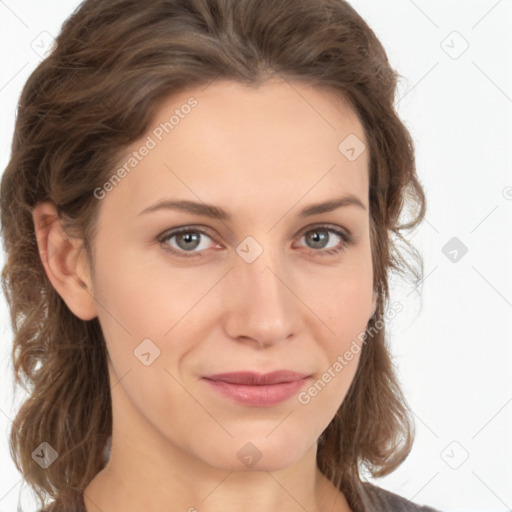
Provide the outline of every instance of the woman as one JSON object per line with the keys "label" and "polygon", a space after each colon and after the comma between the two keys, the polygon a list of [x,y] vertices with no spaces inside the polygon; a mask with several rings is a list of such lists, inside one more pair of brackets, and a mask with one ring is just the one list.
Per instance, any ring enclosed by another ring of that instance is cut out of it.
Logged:
{"label": "woman", "polygon": [[[14,365],[19,382],[27,381],[32,393],[19,411],[10,437],[16,463],[47,511],[195,510],[338,511],[427,510],[363,480],[365,470],[376,478],[390,473],[406,458],[412,445],[413,426],[385,345],[385,317],[401,305],[389,307],[388,274],[391,270],[415,272],[393,243],[403,230],[420,224],[425,212],[424,194],[415,172],[413,142],[393,107],[397,76],[374,33],[348,3],[338,0],[86,0],[64,25],[53,53],[34,71],[22,92],[10,161],[1,183],[1,219],[7,260],[2,277],[14,329]],[[416,209],[416,216],[404,225],[398,220],[406,203]]]}

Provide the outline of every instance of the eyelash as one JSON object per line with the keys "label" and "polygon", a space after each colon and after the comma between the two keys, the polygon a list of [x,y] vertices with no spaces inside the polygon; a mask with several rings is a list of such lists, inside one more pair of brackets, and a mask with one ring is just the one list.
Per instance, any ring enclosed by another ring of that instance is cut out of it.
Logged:
{"label": "eyelash", "polygon": [[[354,243],[354,237],[350,232],[341,230],[327,225],[319,225],[302,232],[300,238],[308,233],[316,231],[325,231],[333,233],[341,238],[340,244],[335,248],[324,250],[309,249],[309,255],[329,256],[333,256],[337,255],[343,251],[349,246]],[[166,243],[173,237],[183,233],[194,233],[204,235],[213,240],[213,239],[206,231],[188,226],[158,235],[157,239],[165,250],[179,257],[186,258],[202,257],[201,252],[187,254],[186,251],[173,249]]]}

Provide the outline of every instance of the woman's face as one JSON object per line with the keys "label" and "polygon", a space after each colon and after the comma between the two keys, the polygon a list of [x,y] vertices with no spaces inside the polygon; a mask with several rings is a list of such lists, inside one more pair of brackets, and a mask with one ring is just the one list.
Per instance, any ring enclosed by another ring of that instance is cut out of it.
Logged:
{"label": "woman's face", "polygon": [[[354,112],[328,92],[297,83],[274,80],[255,90],[230,81],[217,81],[207,87],[192,89],[165,101],[147,133],[135,143],[110,182],[95,192],[101,210],[95,243],[94,298],[109,352],[115,436],[122,431],[123,443],[133,443],[134,453],[179,454],[218,468],[270,470],[290,466],[311,449],[342,403],[355,373],[359,358],[360,336],[372,313],[372,271],[369,232],[368,155],[363,129]],[[254,372],[258,374],[291,371],[306,377],[278,374],[267,386],[241,375],[214,377],[225,373]],[[337,208],[311,207],[345,197],[353,198]],[[187,208],[170,207],[170,202],[182,202]],[[223,215],[210,214],[217,207]]]}

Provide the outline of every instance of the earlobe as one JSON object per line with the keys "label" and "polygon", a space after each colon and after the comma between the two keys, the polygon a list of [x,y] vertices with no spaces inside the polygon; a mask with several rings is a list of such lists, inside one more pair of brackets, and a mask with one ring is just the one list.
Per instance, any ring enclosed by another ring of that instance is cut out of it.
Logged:
{"label": "earlobe", "polygon": [[90,274],[84,252],[82,240],[70,238],[63,229],[54,204],[50,202],[45,202],[37,205],[33,211],[33,219],[38,249],[45,272],[52,285],[62,298],[73,313],[82,320],[91,320],[97,316]]}

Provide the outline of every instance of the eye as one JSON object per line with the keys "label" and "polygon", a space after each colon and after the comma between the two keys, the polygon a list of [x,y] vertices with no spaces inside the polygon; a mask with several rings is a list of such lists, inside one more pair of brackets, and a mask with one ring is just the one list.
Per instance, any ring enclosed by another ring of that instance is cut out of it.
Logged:
{"label": "eye", "polygon": [[[354,238],[348,231],[344,231],[336,227],[322,225],[308,230],[302,235],[301,240],[304,239],[308,243],[312,245],[314,250],[308,252],[311,256],[319,255],[323,256],[330,255],[336,255],[347,248],[346,247],[354,242]],[[333,234],[340,240],[326,249],[326,242],[331,241],[332,235]]]}
{"label": "eye", "polygon": [[[318,256],[335,255],[346,249],[347,246],[354,243],[354,239],[350,232],[341,229],[337,227],[323,225],[315,227],[304,232],[300,239],[311,245],[309,252],[309,256]],[[213,241],[213,238],[204,230],[187,226],[162,234],[157,238],[164,249],[179,257],[202,257],[202,252],[208,249],[208,243],[202,243],[201,238],[204,237]],[[330,246],[325,243],[331,241],[332,235],[335,235],[334,240],[334,244]],[[336,238],[339,239],[336,243]]]}
{"label": "eye", "polygon": [[[186,227],[164,234],[157,238],[160,243],[164,244],[164,248],[174,254],[181,257],[191,257],[188,255],[182,253],[192,252],[192,256],[202,256],[201,251],[206,249],[205,244],[201,244],[201,237],[211,238],[207,233],[199,229],[193,229],[190,227]],[[169,243],[172,239],[176,239],[175,244]],[[199,250],[194,250],[199,248]]]}

